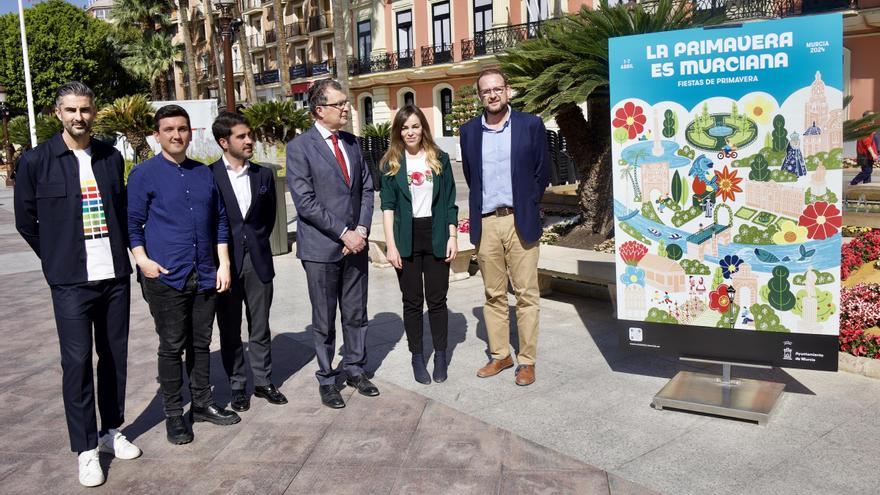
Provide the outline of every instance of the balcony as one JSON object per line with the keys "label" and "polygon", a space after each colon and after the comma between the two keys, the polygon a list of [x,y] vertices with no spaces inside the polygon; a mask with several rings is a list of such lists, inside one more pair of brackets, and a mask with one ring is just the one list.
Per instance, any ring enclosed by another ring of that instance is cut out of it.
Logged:
{"label": "balcony", "polygon": [[453,61],[453,44],[442,44],[440,45],[433,45],[423,46],[421,49],[421,66],[427,66],[454,62]]}
{"label": "balcony", "polygon": [[264,35],[265,41],[266,44],[273,43],[277,42],[277,37],[276,33],[277,33],[275,29],[267,29]]}
{"label": "balcony", "polygon": [[312,64],[310,64],[311,68],[311,75],[314,76],[325,74],[330,74],[332,66],[332,61],[327,61],[319,62]]}
{"label": "balcony", "polygon": [[297,64],[289,67],[289,75],[291,79],[294,79],[307,77],[307,64]]}
{"label": "balcony", "polygon": [[307,24],[308,32],[313,32],[331,28],[332,26],[332,17],[328,14],[324,14],[320,15],[315,15],[308,18]]}
{"label": "balcony", "polygon": [[263,85],[275,83],[279,82],[279,72],[276,68],[276,70],[270,70],[261,72],[254,74],[254,80],[256,85]]}
{"label": "balcony", "polygon": [[[713,17],[729,21],[735,21],[755,19],[765,19],[806,14],[813,14],[858,8],[858,0],[689,0],[698,16]],[[648,0],[642,2],[648,10],[657,4],[657,0]]]}
{"label": "balcony", "polygon": [[247,11],[256,9],[260,9],[262,5],[262,0],[241,0],[241,9],[243,13]]}
{"label": "balcony", "polygon": [[534,22],[490,29],[483,31],[474,33],[474,37],[470,46],[465,46],[469,40],[462,40],[462,59],[467,60],[476,56],[489,55],[504,51],[506,49],[515,46],[525,40],[537,37],[543,21]]}
{"label": "balcony", "polygon": [[262,47],[265,45],[265,39],[262,33],[258,33],[253,35],[248,36],[248,42],[251,49]]}
{"label": "balcony", "polygon": [[305,36],[309,34],[306,28],[306,21],[298,21],[291,24],[284,25],[285,38],[290,38],[298,36]]}
{"label": "balcony", "polygon": [[211,64],[207,66],[202,66],[196,69],[196,80],[200,82],[211,78],[213,74],[216,74],[215,65]]}
{"label": "balcony", "polygon": [[292,80],[309,77],[331,74],[335,77],[336,72],[333,60],[303,64],[297,64],[289,67],[289,75]]}

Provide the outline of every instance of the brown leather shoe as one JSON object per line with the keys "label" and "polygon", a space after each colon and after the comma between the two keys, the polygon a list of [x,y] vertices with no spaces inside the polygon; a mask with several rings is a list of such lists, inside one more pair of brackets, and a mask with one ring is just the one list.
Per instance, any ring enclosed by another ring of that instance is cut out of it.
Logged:
{"label": "brown leather shoe", "polygon": [[516,371],[516,376],[515,383],[520,386],[526,386],[534,383],[535,379],[535,365],[519,365]]}
{"label": "brown leather shoe", "polygon": [[501,360],[493,359],[487,364],[477,371],[477,377],[484,378],[494,376],[506,369],[513,367],[513,360],[511,356],[509,356]]}

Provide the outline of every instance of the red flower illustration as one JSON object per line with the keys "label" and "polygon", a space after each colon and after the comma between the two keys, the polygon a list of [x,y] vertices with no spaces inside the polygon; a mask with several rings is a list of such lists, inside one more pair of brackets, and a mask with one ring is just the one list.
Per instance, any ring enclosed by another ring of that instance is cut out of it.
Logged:
{"label": "red flower illustration", "polygon": [[425,181],[425,177],[423,173],[419,172],[413,172],[411,175],[411,179],[412,183],[416,186],[421,186]]}
{"label": "red flower illustration", "polygon": [[739,184],[744,178],[737,178],[738,170],[729,171],[726,165],[722,171],[715,171],[718,188],[715,192],[716,196],[720,196],[723,202],[729,200],[735,201],[735,193],[744,191],[740,188]]}
{"label": "red flower illustration", "polygon": [[728,291],[729,287],[725,284],[720,284],[717,289],[709,293],[710,302],[709,303],[709,308],[717,311],[722,314],[726,313],[732,301]]}
{"label": "red flower illustration", "polygon": [[644,131],[644,126],[647,120],[642,108],[629,101],[627,101],[622,108],[618,108],[612,123],[615,128],[623,127],[627,129],[629,139],[634,139],[636,136]]}
{"label": "red flower illustration", "polygon": [[637,265],[640,260],[644,257],[648,250],[647,247],[640,243],[635,241],[627,241],[620,246],[619,251],[621,257],[627,265]]}
{"label": "red flower illustration", "polygon": [[841,227],[842,223],[842,218],[841,213],[835,205],[820,201],[806,206],[797,224],[807,228],[807,238],[818,240],[823,240],[836,234]]}

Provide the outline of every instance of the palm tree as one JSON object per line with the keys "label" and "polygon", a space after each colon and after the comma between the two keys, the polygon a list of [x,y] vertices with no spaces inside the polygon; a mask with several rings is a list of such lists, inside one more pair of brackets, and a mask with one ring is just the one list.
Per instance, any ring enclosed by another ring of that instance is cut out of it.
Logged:
{"label": "palm tree", "polygon": [[155,32],[157,28],[163,29],[171,25],[170,13],[175,8],[173,0],[116,0],[110,12],[110,17],[118,26],[138,26],[143,33]]}
{"label": "palm tree", "polygon": [[[499,56],[502,68],[510,77],[511,85],[517,92],[513,104],[525,111],[538,114],[545,118],[555,118],[562,134],[569,144],[569,151],[578,167],[581,179],[578,189],[579,200],[585,224],[592,232],[609,236],[613,227],[613,209],[611,201],[610,109],[608,39],[613,37],[679,29],[715,22],[715,20],[695,15],[691,2],[682,0],[658,0],[648,12],[642,4],[628,3],[610,7],[607,0],[600,0],[596,10],[586,8],[555,21],[545,23],[542,32],[537,38],[526,41]],[[587,103],[589,121],[585,118],[579,104]]]}
{"label": "palm tree", "polygon": [[[349,96],[348,70],[345,14],[348,10],[349,0],[331,0],[333,27],[333,47],[336,71],[336,77],[342,87],[342,92]],[[353,124],[352,119],[349,119],[345,126],[345,131],[352,132]]]}
{"label": "palm tree", "polygon": [[188,99],[198,99],[198,82],[196,78],[195,63],[194,53],[191,32],[191,25],[189,16],[190,6],[189,0],[178,0],[179,4],[179,13],[182,38],[183,42],[184,58],[188,80]]}
{"label": "palm tree", "polygon": [[[244,23],[242,23],[236,36],[240,44],[240,51],[243,63],[245,94],[242,95],[243,99],[254,104],[257,100],[254,74],[252,64],[251,53]],[[236,2],[233,8],[234,16],[241,18],[241,14],[239,2]]]}
{"label": "palm tree", "polygon": [[282,90],[282,95],[286,95],[290,89],[289,62],[287,56],[287,47],[286,36],[284,30],[284,12],[281,0],[273,0],[274,23],[274,27],[276,35],[276,56]]}
{"label": "palm tree", "polygon": [[[843,141],[854,141],[865,137],[880,130],[880,116],[876,112],[856,119],[848,119],[843,122]],[[843,108],[846,108],[853,100],[853,95],[848,95],[844,97]]]}
{"label": "palm tree", "polygon": [[287,142],[297,135],[297,131],[301,131],[311,127],[312,122],[306,109],[294,109],[292,100],[283,101],[272,101],[256,103],[242,110],[258,140],[263,141],[270,145]]}
{"label": "palm tree", "polygon": [[153,132],[154,125],[153,121],[154,109],[144,95],[133,95],[119,98],[99,110],[94,126],[95,132],[108,135],[122,134],[133,148],[135,152],[135,161],[139,163],[151,157],[151,150],[146,140],[147,136]]}
{"label": "palm tree", "polygon": [[213,11],[212,1],[206,1],[204,4],[206,11],[206,32],[208,39],[208,44],[211,48],[212,55],[214,60],[215,73],[208,76],[215,77],[214,83],[218,89],[218,102],[220,106],[225,106],[225,95],[223,77],[224,77],[220,51],[217,47],[221,46],[216,42],[215,21]]}
{"label": "palm tree", "polygon": [[156,34],[142,39],[127,46],[125,52],[125,56],[122,60],[122,66],[134,76],[150,81],[152,89],[152,96],[154,100],[166,100],[168,95],[165,79],[167,73],[181,53],[181,44],[173,44],[170,37]]}

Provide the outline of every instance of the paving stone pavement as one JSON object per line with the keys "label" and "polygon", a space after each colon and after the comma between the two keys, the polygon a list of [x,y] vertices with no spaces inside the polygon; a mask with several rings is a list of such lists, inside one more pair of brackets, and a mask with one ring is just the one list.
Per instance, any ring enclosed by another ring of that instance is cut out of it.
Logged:
{"label": "paving stone pavement", "polygon": [[[13,222],[10,190],[0,190],[0,297],[6,304],[0,306],[2,372],[0,387],[0,493],[88,493],[175,494],[187,493],[296,494],[524,493],[654,494],[628,481],[389,382],[377,378],[382,394],[376,398],[361,397],[348,387],[343,392],[348,407],[335,411],[321,406],[314,376],[314,353],[303,321],[309,316],[302,286],[280,296],[275,304],[286,305],[292,297],[298,318],[292,325],[281,310],[274,319],[274,380],[291,401],[285,406],[274,406],[256,397],[238,425],[222,427],[201,423],[194,426],[195,442],[173,447],[165,439],[161,399],[157,396],[155,336],[147,308],[137,287],[133,287],[125,434],[145,452],[141,458],[124,462],[102,454],[101,460],[108,482],[94,490],[81,487],[76,479],[76,457],[69,450],[60,391],[61,378],[56,335],[50,297],[37,260],[17,234],[8,231]],[[222,374],[216,330],[212,354],[212,377],[218,402],[227,403],[229,392]],[[386,330],[370,341],[373,350],[396,346]],[[279,258],[280,278],[288,278],[295,259],[290,255]],[[394,315],[386,313],[373,318],[379,329],[395,325]],[[380,365],[382,352],[374,352],[373,371]]]}
{"label": "paving stone pavement", "polygon": [[[155,333],[138,289],[134,287],[126,431],[145,451],[144,459],[109,462],[108,484],[94,492],[160,493],[165,492],[411,493],[417,490],[441,493],[643,493],[641,486],[668,494],[880,494],[877,408],[880,404],[880,381],[849,374],[776,369],[770,372],[733,370],[739,376],[784,382],[787,389],[771,423],[765,427],[708,416],[651,409],[650,399],[678,370],[718,369],[685,365],[675,360],[620,351],[609,303],[565,295],[543,298],[536,384],[517,388],[511,370],[486,380],[475,377],[475,370],[486,361],[486,335],[482,317],[483,290],[480,275],[452,284],[449,293],[451,358],[448,382],[424,386],[413,381],[402,327],[400,295],[393,269],[370,269],[368,364],[383,392],[379,398],[364,398],[345,390],[350,406],[340,411],[327,410],[318,403],[305,280],[301,265],[292,255],[276,257],[276,288],[272,319],[275,381],[291,400],[288,406],[271,406],[256,398],[240,424],[225,428],[197,424],[194,444],[175,448],[165,442],[155,376]],[[0,357],[5,364],[0,386],[0,493],[68,493],[77,490],[74,459],[68,451],[60,394],[60,372],[49,294],[33,260],[21,254],[27,248],[9,228],[12,195],[0,188],[0,257],[0,295],[7,304],[0,306],[3,340]],[[218,400],[227,402],[229,394],[216,351],[211,374]]]}

